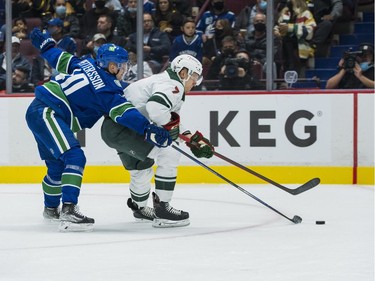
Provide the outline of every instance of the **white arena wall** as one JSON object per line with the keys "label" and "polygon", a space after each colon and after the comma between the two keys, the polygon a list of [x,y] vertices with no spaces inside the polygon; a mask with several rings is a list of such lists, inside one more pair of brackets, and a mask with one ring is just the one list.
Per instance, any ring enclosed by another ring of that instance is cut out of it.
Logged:
{"label": "white arena wall", "polygon": [[[214,143],[216,151],[276,181],[283,183],[302,183],[313,177],[320,177],[323,183],[374,184],[374,91],[332,91],[316,90],[294,91],[252,92],[193,92],[187,95],[181,115],[181,123],[192,131],[199,130]],[[0,95],[0,183],[40,182],[45,172],[44,164],[39,158],[34,139],[26,124],[24,114],[33,97],[22,95]],[[129,178],[128,174],[121,166],[115,151],[105,146],[100,136],[101,120],[92,128],[81,133],[79,138],[84,140],[84,149],[87,159],[84,182],[128,182]],[[180,164],[178,182],[197,183],[201,182],[214,183],[223,181],[182,155]],[[238,183],[262,183],[259,179],[217,158],[217,157],[201,161]]]}

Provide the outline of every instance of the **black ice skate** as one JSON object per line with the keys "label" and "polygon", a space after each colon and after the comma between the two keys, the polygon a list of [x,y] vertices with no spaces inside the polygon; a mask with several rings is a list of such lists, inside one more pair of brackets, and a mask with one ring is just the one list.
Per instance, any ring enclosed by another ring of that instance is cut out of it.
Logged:
{"label": "black ice skate", "polygon": [[43,216],[45,220],[52,222],[59,222],[60,220],[60,209],[58,207],[54,208],[48,207],[44,207]]}
{"label": "black ice skate", "polygon": [[190,224],[189,217],[189,213],[184,211],[175,209],[167,202],[160,201],[159,197],[153,192],[152,194],[153,198],[154,210],[155,214],[155,218],[153,222],[153,227],[163,228],[166,227],[173,227],[186,226]]}
{"label": "black ice skate", "polygon": [[137,204],[130,198],[129,198],[127,202],[128,207],[131,209],[132,209],[134,218],[138,221],[153,221],[155,217],[154,209],[147,206],[145,207],[139,208]]}
{"label": "black ice skate", "polygon": [[64,203],[60,214],[60,221],[59,230],[64,232],[75,231],[92,231],[93,229],[94,219],[85,216],[79,212],[79,209],[77,205],[66,203]]}

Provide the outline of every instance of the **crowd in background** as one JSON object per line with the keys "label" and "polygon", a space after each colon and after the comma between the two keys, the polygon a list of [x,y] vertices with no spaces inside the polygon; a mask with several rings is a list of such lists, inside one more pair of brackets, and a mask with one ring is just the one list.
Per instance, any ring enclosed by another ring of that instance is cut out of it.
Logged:
{"label": "crowd in background", "polygon": [[[163,0],[145,1],[143,3],[143,26],[144,78],[165,69],[170,61],[178,55],[186,53],[192,55],[202,62],[204,69],[204,80],[215,83],[205,83],[207,89],[236,90],[265,90],[266,44],[267,0],[249,0],[240,12],[235,13],[229,10],[225,0],[210,0],[207,6],[204,1]],[[32,92],[34,86],[42,84],[52,76],[59,74],[39,54],[23,55],[21,45],[29,41],[30,28],[28,25],[29,19],[40,19],[40,27],[48,31],[58,47],[83,59],[89,56],[95,58],[98,48],[105,43],[112,43],[124,47],[129,53],[131,65],[125,79],[130,82],[137,80],[136,52],[140,50],[136,41],[136,28],[137,0],[106,0],[86,1],[56,0],[46,1],[12,0],[12,51],[13,93]],[[302,78],[310,60],[315,57],[326,57],[332,44],[333,28],[341,20],[352,19],[355,12],[356,0],[276,0],[274,6],[273,47],[273,66],[274,78],[282,78],[285,72],[291,70],[295,71]],[[5,58],[5,24],[0,29],[0,90],[4,90],[7,68]],[[373,46],[369,46],[363,60],[367,60],[372,66],[372,72],[368,76],[373,80]],[[363,88],[369,87],[374,84],[364,84]],[[198,17],[197,8],[201,12]]]}

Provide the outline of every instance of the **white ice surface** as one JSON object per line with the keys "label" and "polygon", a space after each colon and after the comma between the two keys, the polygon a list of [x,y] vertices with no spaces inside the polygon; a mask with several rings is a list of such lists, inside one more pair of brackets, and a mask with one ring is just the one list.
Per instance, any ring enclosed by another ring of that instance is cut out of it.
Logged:
{"label": "white ice surface", "polygon": [[[374,186],[321,185],[296,197],[269,185],[240,185],[254,195],[290,218],[297,214],[303,218],[303,223],[296,225],[230,185],[178,185],[172,203],[174,207],[189,211],[192,224],[187,227],[167,229],[153,229],[150,223],[133,222],[132,213],[125,204],[129,193],[127,185],[105,185],[83,184],[79,204],[82,213],[96,219],[94,232],[88,233],[59,233],[56,224],[46,224],[42,218],[43,201],[40,185],[0,185],[0,281],[18,280],[27,281],[73,281],[77,280],[100,281],[124,280],[145,281],[165,280],[178,281],[246,281],[374,281]],[[326,220],[326,225],[316,225],[315,220]]]}

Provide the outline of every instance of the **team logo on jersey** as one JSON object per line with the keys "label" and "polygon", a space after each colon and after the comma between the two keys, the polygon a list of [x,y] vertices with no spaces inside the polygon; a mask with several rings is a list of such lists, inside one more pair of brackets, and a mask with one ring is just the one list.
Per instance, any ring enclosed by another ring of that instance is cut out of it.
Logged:
{"label": "team logo on jersey", "polygon": [[177,86],[175,86],[175,90],[171,92],[174,94],[176,94],[180,92]]}

